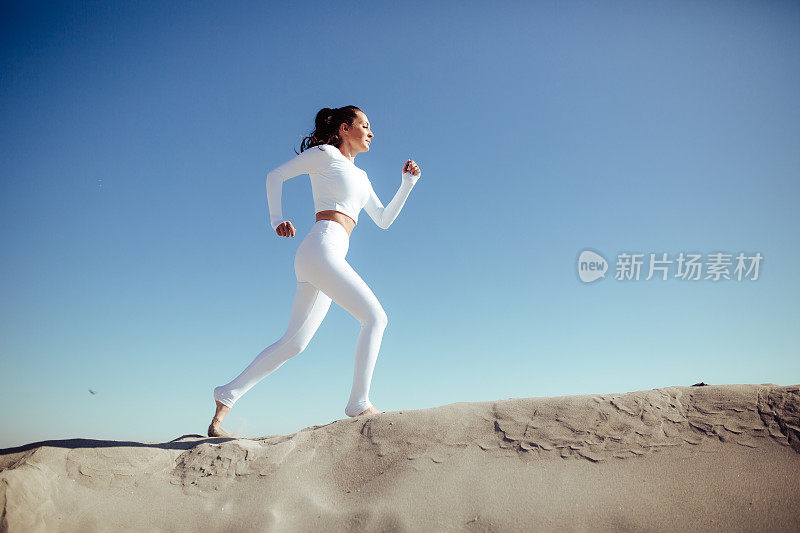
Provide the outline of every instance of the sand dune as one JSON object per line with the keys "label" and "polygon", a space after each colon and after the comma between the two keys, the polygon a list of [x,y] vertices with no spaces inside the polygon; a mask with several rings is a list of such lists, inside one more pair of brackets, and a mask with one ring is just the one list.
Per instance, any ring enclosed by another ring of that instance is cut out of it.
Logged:
{"label": "sand dune", "polygon": [[41,442],[0,451],[0,529],[11,531],[174,530],[235,531],[617,531],[639,529],[658,531],[694,530],[773,531],[800,530],[800,386],[755,385],[677,386],[637,392],[457,403],[429,409],[388,412],[306,428],[294,434],[232,439],[188,435],[163,443],[77,439]]}

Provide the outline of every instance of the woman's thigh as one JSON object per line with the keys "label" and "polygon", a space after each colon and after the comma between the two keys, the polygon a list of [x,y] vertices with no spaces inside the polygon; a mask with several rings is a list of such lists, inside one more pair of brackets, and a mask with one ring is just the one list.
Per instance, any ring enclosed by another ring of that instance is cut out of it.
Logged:
{"label": "woman's thigh", "polygon": [[298,281],[288,327],[284,339],[297,345],[302,350],[310,341],[321,324],[329,309],[332,299],[311,283]]}
{"label": "woman's thigh", "polygon": [[328,221],[322,221],[331,227],[320,226],[321,232],[315,232],[314,228],[299,246],[295,259],[295,271],[298,281],[308,282],[322,291],[361,322],[386,322],[386,315],[378,300],[370,288],[346,260],[346,254],[349,247],[349,241],[343,228],[331,225],[339,223]]}
{"label": "woman's thigh", "polygon": [[386,315],[376,296],[367,284],[344,258],[330,260],[316,269],[309,281],[362,323],[366,321],[375,322],[386,322]]}

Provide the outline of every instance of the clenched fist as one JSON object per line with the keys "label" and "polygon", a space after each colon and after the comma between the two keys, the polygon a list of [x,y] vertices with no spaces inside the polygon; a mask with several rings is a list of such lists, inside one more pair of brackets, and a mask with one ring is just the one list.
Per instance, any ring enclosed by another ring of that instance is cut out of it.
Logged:
{"label": "clenched fist", "polygon": [[280,236],[287,237],[295,237],[295,229],[290,221],[285,221],[279,225],[276,229],[276,233]]}
{"label": "clenched fist", "polygon": [[421,171],[417,164],[412,160],[408,159],[403,168],[403,172],[402,177],[404,182],[408,182],[412,185],[414,185],[421,175]]}

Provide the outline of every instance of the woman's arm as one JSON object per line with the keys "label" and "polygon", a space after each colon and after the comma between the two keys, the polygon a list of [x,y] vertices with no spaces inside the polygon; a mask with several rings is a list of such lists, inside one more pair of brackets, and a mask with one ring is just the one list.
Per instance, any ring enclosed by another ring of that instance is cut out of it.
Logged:
{"label": "woman's arm", "polygon": [[272,229],[276,230],[279,225],[285,221],[282,215],[282,183],[286,180],[304,174],[320,171],[326,163],[328,156],[318,145],[307,149],[292,159],[284,163],[268,173],[266,179],[266,190],[269,216]]}
{"label": "woman's arm", "polygon": [[417,180],[421,174],[415,175],[409,172],[403,172],[402,177],[402,183],[395,195],[388,205],[384,207],[372,187],[370,197],[365,206],[366,212],[380,228],[387,229],[397,217]]}

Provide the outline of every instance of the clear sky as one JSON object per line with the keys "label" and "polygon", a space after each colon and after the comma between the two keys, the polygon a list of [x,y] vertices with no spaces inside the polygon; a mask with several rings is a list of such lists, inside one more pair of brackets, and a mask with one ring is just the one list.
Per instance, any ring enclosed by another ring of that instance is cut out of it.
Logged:
{"label": "clear sky", "polygon": [[[380,300],[389,318],[369,397],[380,410],[422,409],[460,401],[623,392],[697,383],[800,383],[800,250],[800,6],[795,2],[350,2],[246,3],[115,2],[3,3],[0,24],[0,383],[3,391],[0,448],[46,439],[78,437],[159,442],[190,433],[204,434],[213,412],[212,388],[230,381],[286,328],[296,283],[292,263],[295,251],[315,220],[308,176],[285,182],[282,209],[299,231],[294,239],[279,238],[268,225],[264,175],[293,156],[320,107],[360,106],[376,134],[370,152],[355,157],[385,204],[395,194],[406,157],[417,161],[423,174],[392,227],[381,231],[362,210],[347,257]],[[335,303],[309,347],[241,397],[222,426],[251,437],[291,432],[346,416],[359,323]],[[691,280],[655,277],[617,281],[614,274],[618,253],[665,254],[674,261],[680,253],[762,255],[758,279],[707,279]],[[588,248],[610,263],[605,278],[586,284],[578,278],[577,256]]]}

